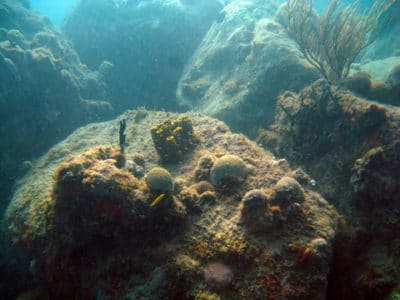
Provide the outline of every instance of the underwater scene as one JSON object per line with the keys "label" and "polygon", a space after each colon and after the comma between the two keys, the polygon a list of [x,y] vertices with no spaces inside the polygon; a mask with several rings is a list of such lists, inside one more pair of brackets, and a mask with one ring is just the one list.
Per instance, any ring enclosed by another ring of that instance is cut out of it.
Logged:
{"label": "underwater scene", "polygon": [[176,299],[202,300],[249,299],[253,300],[318,299],[400,300],[400,0],[230,0],[0,0],[0,300],[46,300],[69,299],[107,300]]}

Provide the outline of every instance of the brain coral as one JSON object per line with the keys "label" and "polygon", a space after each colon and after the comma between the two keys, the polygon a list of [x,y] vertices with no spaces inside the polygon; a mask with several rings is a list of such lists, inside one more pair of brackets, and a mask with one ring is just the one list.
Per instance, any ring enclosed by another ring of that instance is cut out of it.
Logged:
{"label": "brain coral", "polygon": [[171,175],[168,170],[165,169],[160,167],[153,167],[146,175],[146,182],[150,190],[164,192],[172,192],[173,188],[173,179]]}
{"label": "brain coral", "polygon": [[221,187],[227,185],[235,184],[243,182],[248,174],[248,170],[245,164],[241,158],[235,155],[228,154],[223,156],[216,160],[211,170],[211,174],[210,175],[212,184],[217,187]]}

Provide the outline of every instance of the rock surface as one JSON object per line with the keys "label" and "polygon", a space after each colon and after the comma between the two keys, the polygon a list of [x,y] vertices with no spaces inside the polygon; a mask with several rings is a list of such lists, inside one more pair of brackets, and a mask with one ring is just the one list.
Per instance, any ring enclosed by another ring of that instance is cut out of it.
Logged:
{"label": "rock surface", "polygon": [[177,94],[179,104],[183,107],[192,109],[218,118],[224,121],[234,130],[239,130],[251,136],[255,136],[259,127],[273,122],[276,98],[279,94],[287,89],[297,90],[319,77],[317,73],[305,60],[295,44],[288,36],[284,28],[273,19],[277,8],[277,3],[269,0],[267,4],[253,3],[249,1],[234,1],[226,6],[220,13],[186,67],[179,83]]}
{"label": "rock surface", "polygon": [[[140,110],[127,112],[115,121],[91,124],[79,129],[37,161],[32,172],[21,181],[8,209],[3,223],[9,261],[6,285],[10,298],[25,289],[24,295],[34,295],[42,299],[78,298],[87,299],[100,296],[115,299],[237,299],[242,297],[256,299],[324,299],[327,287],[327,279],[334,240],[338,229],[338,219],[336,210],[306,184],[301,187],[304,199],[296,204],[297,210],[270,204],[278,192],[279,180],[293,174],[285,160],[277,160],[243,136],[231,133],[228,127],[221,122],[198,114],[187,114],[200,141],[194,148],[189,150],[180,162],[163,165],[171,174],[175,181],[174,188],[168,195],[152,193],[143,178],[137,178],[120,162],[139,161],[146,171],[162,164],[151,138],[150,128],[168,118],[178,118],[176,114]],[[228,154],[240,156],[250,173],[240,185],[214,187],[206,178],[217,158]],[[265,195],[264,215],[257,211],[257,220],[266,226],[253,233],[242,220],[243,206],[248,207],[248,192],[256,189]],[[119,122],[126,119],[126,142],[123,155],[118,147],[105,145],[117,144]]]}
{"label": "rock surface", "polygon": [[335,267],[331,275],[329,295],[334,299],[385,299],[400,280],[400,275],[398,262],[400,258],[398,251],[392,251],[399,248],[398,228],[400,221],[398,212],[400,207],[399,199],[400,183],[399,162],[400,108],[362,99],[345,90],[341,90],[327,84],[323,81],[317,81],[297,94],[288,92],[279,97],[276,121],[269,131],[265,131],[260,134],[258,141],[282,157],[286,157],[291,164],[300,166],[312,176],[317,188],[343,215],[346,222],[341,236],[337,241],[333,263]]}
{"label": "rock surface", "polygon": [[80,2],[73,13],[69,17],[64,27],[64,31],[71,40],[82,61],[92,68],[97,68],[105,59],[115,65],[112,72],[106,80],[110,87],[110,94],[113,105],[120,114],[125,110],[141,106],[169,109],[176,106],[174,101],[176,87],[184,65],[199,43],[223,5],[217,0],[184,1],[172,0],[130,1],[94,0]]}
{"label": "rock surface", "polygon": [[387,58],[393,56],[400,56],[400,37],[398,33],[400,30],[400,18],[399,14],[400,8],[400,1],[395,1],[389,11],[390,16],[391,16],[387,25],[382,31],[379,35],[375,42],[372,44],[361,53],[361,61],[374,60],[378,60]]}
{"label": "rock surface", "polygon": [[393,67],[400,64],[400,55],[396,56],[394,56],[385,58],[383,59],[371,60],[359,65],[359,69],[363,71],[367,71],[372,77],[373,78],[380,81],[386,81]]}
{"label": "rock surface", "polygon": [[[16,1],[1,1],[0,6],[0,127],[1,137],[0,146],[2,150],[0,156],[0,198],[5,202],[7,198],[15,177],[24,173],[30,168],[30,160],[40,155],[52,145],[62,139],[73,130],[89,121],[100,120],[111,115],[111,105],[105,101],[105,85],[102,72],[92,71],[80,62],[79,58],[71,46],[53,27],[48,20],[27,9]],[[0,203],[0,209],[6,203]]]}

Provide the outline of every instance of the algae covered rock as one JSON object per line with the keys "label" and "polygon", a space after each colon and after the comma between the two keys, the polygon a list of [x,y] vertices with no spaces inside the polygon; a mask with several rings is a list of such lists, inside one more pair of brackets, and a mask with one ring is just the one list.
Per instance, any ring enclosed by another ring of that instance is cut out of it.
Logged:
{"label": "algae covered rock", "polygon": [[[158,167],[159,156],[151,138],[150,129],[167,117],[179,118],[181,116],[163,112],[148,112],[141,122],[135,124],[136,111],[129,111],[116,120],[89,125],[79,129],[36,162],[32,170],[17,189],[3,219],[7,277],[3,286],[16,297],[34,289],[38,299],[94,299],[99,296],[114,299],[193,299],[193,295],[223,299],[251,298],[264,299],[274,297],[278,299],[290,298],[317,299],[326,293],[329,268],[338,221],[335,210],[321,196],[304,186],[304,200],[300,205],[297,216],[290,217],[289,209],[270,204],[269,199],[277,182],[292,172],[288,165],[277,160],[243,136],[231,133],[222,122],[194,113],[189,114],[194,130],[203,140],[178,163],[168,163],[168,171]],[[196,177],[196,165],[205,157],[219,157],[212,166],[222,170],[210,172],[215,183],[224,184],[228,181],[232,192]],[[138,161],[147,172],[146,180],[134,177],[126,166],[118,164],[121,154],[127,162],[139,154],[144,156]],[[118,146],[106,146],[117,142],[119,120],[126,119],[127,144],[122,154]],[[249,229],[252,221],[263,226],[261,231]],[[276,287],[277,282],[285,282],[286,288]]]}
{"label": "algae covered rock", "polygon": [[352,74],[343,81],[343,85],[357,95],[372,100],[382,103],[400,106],[400,90],[399,86],[398,79],[396,84],[396,66],[389,72],[385,81],[373,79],[369,73],[365,71],[363,71]]}
{"label": "algae covered rock", "polygon": [[274,188],[275,189],[275,193],[273,201],[276,204],[282,207],[287,207],[294,203],[302,203],[304,200],[304,191],[300,184],[293,178],[286,176],[279,180]]}
{"label": "algae covered rock", "polygon": [[273,19],[279,4],[279,1],[231,1],[219,14],[217,21],[213,23],[184,70],[179,81],[177,92],[178,103],[186,109],[192,109],[220,119],[227,123],[232,129],[254,136],[260,124],[273,123],[276,98],[285,89],[297,90],[319,77],[316,70],[307,63],[294,42],[289,37],[284,27]]}
{"label": "algae covered rock", "polygon": [[400,105],[400,64],[396,64],[390,71],[386,80],[386,82],[390,87],[391,92],[390,95],[392,97],[394,105]]}
{"label": "algae covered rock", "polygon": [[263,231],[267,227],[269,222],[268,218],[266,214],[269,206],[269,200],[267,194],[261,190],[255,189],[247,192],[243,198],[243,207],[241,211],[241,218],[246,225],[247,229],[251,232],[256,232]]}
{"label": "algae covered rock", "polygon": [[372,148],[356,160],[352,170],[351,183],[354,191],[357,197],[361,207],[366,208],[387,205],[400,207],[400,184],[398,180],[400,175],[400,141],[396,140],[391,144]]}
{"label": "algae covered rock", "polygon": [[137,210],[144,210],[145,204],[145,197],[138,180],[131,174],[117,167],[117,162],[122,154],[118,147],[96,147],[78,156],[69,159],[59,167],[54,175],[54,186],[52,196],[53,208],[50,212],[57,232],[57,240],[69,243],[74,248],[81,244],[86,244],[92,235],[107,237],[111,239],[118,239],[122,230],[133,230],[138,221],[131,212]]}
{"label": "algae covered rock", "polygon": [[400,18],[398,13],[400,9],[400,4],[398,1],[394,1],[390,8],[388,12],[391,16],[390,22],[388,26],[384,26],[384,30],[382,30],[375,41],[361,53],[361,59],[362,61],[382,59],[382,58],[399,56],[400,52],[399,43],[400,45],[400,38],[398,33],[400,26]]}
{"label": "algae covered rock", "polygon": [[278,100],[279,105],[275,123],[271,128],[277,136],[273,143],[266,146],[277,155],[285,158],[290,162],[303,167],[316,180],[319,190],[324,192],[324,196],[344,212],[348,211],[351,207],[348,202],[352,190],[350,183],[351,168],[358,157],[374,146],[390,142],[397,134],[395,127],[390,124],[398,121],[398,112],[390,107],[370,101],[366,101],[345,90],[336,89],[322,80],[318,80],[298,94],[289,92],[283,93]]}
{"label": "algae covered rock", "polygon": [[[333,259],[329,295],[335,299],[360,299],[373,294],[372,298],[381,299],[389,296],[392,289],[400,279],[399,254],[388,249],[398,248],[398,239],[392,239],[397,235],[399,220],[399,171],[399,138],[400,111],[398,107],[381,104],[361,98],[346,90],[332,86],[321,80],[315,82],[298,94],[287,92],[280,96],[275,123],[271,128],[276,138],[268,146],[277,156],[284,157],[292,164],[301,166],[313,179],[308,179],[290,172],[284,176],[291,176],[301,182],[303,192],[285,179],[284,182],[278,182],[274,188],[277,198],[271,198],[280,206],[284,217],[288,220],[302,217],[307,199],[307,187],[320,191],[344,216],[343,234],[337,241],[336,255]],[[357,91],[371,89],[372,83],[368,75],[359,74],[348,81]],[[313,252],[302,247],[293,248],[310,254],[299,257],[300,262]],[[293,197],[300,199],[302,193],[306,200],[292,203],[286,200]],[[363,252],[355,261],[353,253]],[[279,194],[288,196],[283,198],[283,202],[278,201]],[[282,226],[288,222],[283,221]]]}
{"label": "algae covered rock", "polygon": [[204,154],[199,160],[196,167],[195,171],[195,175],[196,179],[200,181],[203,180],[210,180],[210,174],[212,167],[213,166],[215,162],[215,158],[213,155],[209,154]]}
{"label": "algae covered rock", "polygon": [[[397,139],[389,144],[375,147],[369,150],[354,162],[350,180],[353,190],[354,209],[357,213],[357,218],[352,222],[357,222],[363,226],[350,237],[357,239],[351,249],[358,249],[362,247],[365,254],[357,263],[355,267],[357,278],[363,278],[359,280],[353,278],[347,278],[345,283],[338,281],[344,285],[353,287],[347,294],[355,293],[359,297],[365,297],[365,295],[372,295],[376,298],[382,298],[389,295],[394,291],[400,277],[400,256],[398,252],[393,252],[388,249],[398,248],[399,241],[392,238],[398,236],[398,228],[400,221],[399,211],[400,207],[400,141]],[[379,280],[365,276],[371,272],[378,275]],[[341,241],[341,248],[349,247],[345,241]],[[343,264],[349,264],[342,260],[339,269],[343,268]],[[335,275],[340,278],[340,270]],[[364,237],[368,237],[367,242]]]}

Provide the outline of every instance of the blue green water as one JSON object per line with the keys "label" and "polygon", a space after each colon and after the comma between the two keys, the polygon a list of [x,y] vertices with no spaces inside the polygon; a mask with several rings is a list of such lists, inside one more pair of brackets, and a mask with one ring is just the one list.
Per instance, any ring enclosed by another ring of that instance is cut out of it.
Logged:
{"label": "blue green water", "polygon": [[65,18],[68,14],[79,1],[80,0],[53,0],[55,1],[49,0],[32,0],[31,5],[32,9],[37,10],[41,14],[49,18],[55,26],[60,27],[64,23]]}
{"label": "blue green water", "polygon": [[[60,28],[69,12],[75,7],[80,0],[30,0],[31,7],[50,19],[55,26]],[[315,8],[318,10],[324,10],[327,5],[328,1],[324,0],[315,0]],[[364,0],[360,1],[360,5],[361,9],[369,8],[367,7],[374,2],[371,0]],[[355,1],[349,0],[343,0],[340,2],[344,5],[348,5],[353,3]],[[233,1],[221,1],[226,4]]]}
{"label": "blue green water", "polygon": [[[200,102],[204,100],[225,98],[237,106],[224,105],[214,102],[215,107],[230,108],[220,114],[234,130],[254,136],[259,127],[264,130],[274,120],[275,100],[286,88],[299,89],[315,76],[306,69],[301,73],[302,65],[291,67],[291,61],[297,60],[294,51],[295,43],[283,48],[289,41],[279,26],[265,21],[264,17],[272,18],[276,8],[275,2],[284,0],[0,0],[0,150],[0,220],[13,194],[26,180],[14,186],[18,179],[37,168],[37,158],[80,126],[111,119],[129,109],[144,107],[148,109],[171,111],[201,110]],[[6,231],[15,230],[17,238],[4,243],[0,227],[0,299],[23,299],[62,299],[58,297],[31,297],[25,291],[43,283],[43,291],[38,289],[38,293],[45,293],[47,286],[40,280],[46,280],[48,260],[53,260],[53,268],[58,266],[57,256],[50,253],[54,248],[43,244],[52,243],[52,236],[19,219],[24,217],[25,207],[9,210],[16,222],[4,223]],[[320,131],[296,130],[305,135],[305,142],[311,151],[302,146],[286,150],[291,154],[306,157],[321,166],[317,154],[326,157],[331,144],[347,154],[331,155],[333,163],[326,163],[327,169],[322,179],[335,177],[338,164],[348,166],[342,178],[349,184],[349,171],[354,162],[349,144],[357,142],[348,138],[353,128],[346,133],[342,126],[353,126],[357,110],[351,111],[350,121],[332,120],[339,118],[341,109],[335,104],[332,119],[328,119],[326,128],[318,110],[306,125],[316,125]],[[400,22],[397,17],[395,22],[389,23],[382,33],[384,38],[362,59],[357,60],[356,70],[363,70],[361,66],[383,59],[400,57]],[[114,239],[112,230],[107,231],[105,240],[95,226],[93,236],[83,240],[74,251],[67,251],[78,268],[87,263],[96,270],[100,282],[100,269],[90,256],[92,249],[80,249],[81,245],[93,247],[94,253],[97,243],[101,252],[114,255]],[[395,72],[385,84],[386,75],[381,77],[382,83],[373,89],[367,73],[360,77],[361,92],[372,94],[372,90],[381,97],[390,97],[396,91],[394,87],[400,80],[400,72]],[[131,274],[138,293],[142,292],[146,275],[157,280],[149,280],[148,287],[164,280],[164,270],[145,256],[142,274]],[[380,119],[376,123],[386,120],[386,110],[392,116],[392,108],[376,109],[377,105],[373,104],[366,114],[365,136],[373,141],[366,143],[365,147],[378,143],[377,138],[367,131],[375,125],[374,114]],[[239,2],[269,4],[269,10],[250,5],[238,16],[227,9],[221,13],[222,6],[231,3],[232,11]],[[88,289],[96,298],[76,297],[72,299],[107,299],[101,290],[97,291],[85,281],[76,283],[84,290]],[[359,263],[371,253],[365,251],[364,255],[355,261],[356,266],[347,266],[351,277],[363,268]],[[366,239],[364,235],[372,226],[368,223],[366,228],[358,229],[351,243]],[[227,43],[227,38],[215,38],[216,42],[204,38],[209,32],[214,33],[210,28],[218,28],[215,36],[230,36],[233,43]],[[314,0],[314,7],[319,12],[323,12],[331,0]],[[359,7],[363,11],[382,0],[362,0]],[[115,242],[130,243],[131,234],[125,236],[125,226]],[[101,204],[100,211],[110,209],[110,216],[119,214],[120,208]],[[14,244],[21,248],[10,261],[2,252],[13,251]],[[141,108],[135,118],[135,123],[141,122],[149,113]],[[379,71],[390,68],[393,60],[389,60],[378,67],[369,67]],[[277,41],[264,49],[263,39],[268,40],[270,36],[277,36]],[[30,11],[27,4],[41,16],[47,17],[58,30]],[[340,209],[351,207],[352,201],[349,196],[348,202],[335,202]],[[330,184],[327,191],[338,194],[343,187]],[[400,0],[396,0],[392,13],[396,16],[400,15]],[[45,220],[48,210],[39,210],[36,219]],[[183,94],[189,104],[177,102],[177,92]],[[381,239],[396,250],[400,241],[385,240]],[[391,272],[381,278],[400,282],[400,275],[395,279]],[[348,164],[336,161],[338,156],[351,157]],[[354,132],[365,132],[362,118]],[[151,196],[148,202],[162,199],[165,194]],[[26,250],[38,256],[42,261],[24,255]],[[58,159],[55,151],[51,150],[47,160]],[[339,124],[341,129],[336,131],[330,130],[331,123]],[[357,0],[339,0],[342,5],[350,5]],[[123,247],[119,250],[129,257],[133,253]],[[143,176],[145,168],[135,168],[134,172]],[[332,275],[329,288],[334,291],[335,279]],[[70,281],[65,287],[74,294],[73,285]],[[136,129],[129,132],[131,138],[141,131]],[[64,241],[60,239],[55,248],[62,248]],[[306,139],[315,137],[316,144],[309,143]],[[197,51],[205,57],[204,61],[197,58]],[[400,274],[400,266],[394,265],[396,274]],[[167,246],[168,260],[173,247]],[[111,129],[118,133],[117,121]],[[80,211],[75,208],[76,218],[80,219]],[[149,298],[126,298],[131,299],[157,299],[155,295]],[[317,176],[319,190],[324,186]],[[77,146],[86,145],[86,141],[78,141]],[[305,120],[301,111],[295,115]],[[80,231],[80,226],[72,226],[73,230]],[[395,291],[389,299],[397,299]],[[215,74],[226,72],[219,79]],[[221,84],[214,89],[213,81]],[[314,187],[316,180],[310,180],[310,184]],[[353,190],[346,190],[346,198]],[[33,193],[30,201],[37,201]],[[203,40],[208,47],[201,48]],[[388,134],[384,133],[384,139],[389,140]],[[229,270],[223,273],[232,277]],[[287,119],[295,121],[288,113]],[[88,135],[88,141],[96,138]],[[237,272],[243,266],[238,263]],[[273,140],[281,137],[267,137]],[[102,143],[100,137],[95,143]],[[334,172],[328,169],[334,165]],[[399,255],[392,254],[399,261]],[[299,145],[303,142],[299,135]],[[18,7],[21,2],[25,7]],[[64,224],[61,217],[59,224]],[[111,271],[106,276],[114,275]]]}

